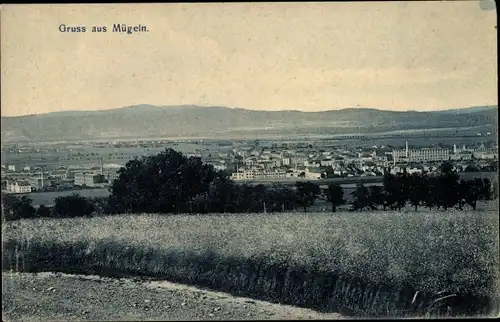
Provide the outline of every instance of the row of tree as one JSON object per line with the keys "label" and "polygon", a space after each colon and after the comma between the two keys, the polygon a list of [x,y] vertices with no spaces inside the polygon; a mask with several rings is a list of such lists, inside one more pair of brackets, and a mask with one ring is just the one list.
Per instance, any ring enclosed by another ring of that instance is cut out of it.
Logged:
{"label": "row of tree", "polygon": [[[176,151],[168,149],[160,154],[129,161],[124,168],[119,170],[119,176],[111,185],[109,198],[93,198],[89,199],[76,195],[56,198],[54,207],[50,209],[43,206],[37,209],[32,206],[30,198],[24,197],[2,196],[2,210],[5,218],[11,219],[53,216],[59,217],[87,216],[93,213],[108,214],[133,213],[235,213],[282,212],[300,209],[306,212],[319,198],[328,201],[332,207],[332,212],[336,211],[337,207],[346,203],[342,187],[336,184],[330,184],[327,189],[322,189],[313,182],[297,182],[293,188],[282,185],[239,185],[230,180],[227,175],[193,157],[188,158]],[[353,193],[352,209],[360,211],[364,209],[387,209],[400,210],[408,204],[414,206],[416,211],[419,206],[448,209],[456,206],[461,210],[466,203],[475,209],[478,200],[487,200],[492,198],[491,184],[488,179],[477,179],[469,181],[459,180],[458,174],[452,171],[452,166],[445,163],[439,175],[401,173],[396,175],[388,173],[384,176],[383,186],[374,186],[366,187],[360,183]]]}
{"label": "row of tree", "polygon": [[478,200],[491,200],[495,194],[492,190],[491,180],[484,178],[478,178],[471,180],[460,180],[458,175],[454,172],[443,172],[437,175],[414,173],[410,175],[406,173],[401,173],[396,175],[386,174],[384,177],[383,187],[377,186],[371,186],[368,188],[361,184],[359,184],[353,194],[354,199],[353,206],[353,210],[362,210],[366,208],[375,210],[381,207],[385,210],[388,208],[392,210],[400,210],[407,205],[412,205],[417,212],[418,207],[426,207],[430,209],[436,208],[445,210],[456,207],[461,210],[467,204],[475,210],[477,205]]}
{"label": "row of tree", "polygon": [[60,217],[58,218],[73,217],[78,217],[89,216],[95,213],[105,213],[108,211],[107,206],[107,198],[86,198],[77,194],[66,196],[57,197],[53,207],[48,207],[44,205],[41,205],[37,208],[34,207],[30,198],[26,196],[19,197],[2,193],[2,216],[4,220],[15,220],[23,218]]}

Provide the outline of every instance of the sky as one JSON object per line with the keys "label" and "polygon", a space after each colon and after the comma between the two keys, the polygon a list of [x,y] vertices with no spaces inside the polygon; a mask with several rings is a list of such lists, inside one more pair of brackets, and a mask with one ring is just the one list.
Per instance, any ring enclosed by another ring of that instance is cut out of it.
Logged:
{"label": "sky", "polygon": [[[414,110],[425,111],[498,104],[496,9],[492,1],[479,1],[272,3],[250,3],[67,5],[1,5],[1,113],[3,117],[71,110],[104,110],[139,104],[223,106],[262,110],[285,110],[318,111],[360,106],[390,110]],[[149,32],[128,34],[111,32],[112,24],[145,25]],[[60,24],[68,26],[86,26],[87,33],[59,32]],[[89,32],[92,26],[107,26],[107,33]]]}

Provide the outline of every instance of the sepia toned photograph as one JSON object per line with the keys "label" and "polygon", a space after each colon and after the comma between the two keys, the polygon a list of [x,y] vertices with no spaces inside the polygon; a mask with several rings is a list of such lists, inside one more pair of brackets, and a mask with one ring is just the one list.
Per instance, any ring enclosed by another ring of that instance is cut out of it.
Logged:
{"label": "sepia toned photograph", "polygon": [[494,0],[463,1],[376,1],[120,4],[1,4],[1,198],[2,220],[2,321],[178,321],[499,318],[500,308],[497,8]]}

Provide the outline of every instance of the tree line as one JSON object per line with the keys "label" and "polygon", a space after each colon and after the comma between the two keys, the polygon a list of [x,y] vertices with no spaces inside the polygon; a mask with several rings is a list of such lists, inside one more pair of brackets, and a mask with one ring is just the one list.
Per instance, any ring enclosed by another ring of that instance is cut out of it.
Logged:
{"label": "tree line", "polygon": [[388,209],[401,211],[405,206],[410,205],[417,211],[419,207],[424,207],[430,209],[440,209],[447,210],[453,208],[461,210],[467,205],[476,210],[478,200],[491,200],[495,197],[496,193],[492,188],[491,181],[487,178],[476,178],[472,180],[466,180],[460,179],[458,173],[442,169],[440,174],[415,173],[409,174],[405,172],[396,174],[385,174],[383,180],[383,186],[374,186],[366,187],[362,184],[358,184],[353,194],[354,200],[352,205],[354,210],[360,210],[367,209],[374,210],[382,208],[384,210]]}
{"label": "tree line", "polygon": [[[298,210],[306,212],[319,198],[331,203],[331,212],[336,212],[338,206],[346,204],[343,187],[333,183],[323,190],[313,182],[298,181],[293,188],[277,184],[268,186],[260,185],[238,184],[229,179],[228,174],[214,169],[211,165],[203,164],[199,158],[188,157],[170,148],[159,154],[145,157],[127,162],[126,166],[118,171],[118,178],[111,184],[109,197],[85,198],[76,194],[57,198],[53,207],[40,206],[37,210],[33,205],[30,199],[24,196],[20,198],[2,194],[2,217],[7,220],[42,217],[78,217],[96,214],[153,213],[241,213],[284,212]],[[489,179],[459,180],[458,174],[452,171],[452,166],[444,163],[440,175],[399,173],[395,175],[388,173],[384,175],[383,186],[365,186],[359,183],[352,195],[351,210],[355,211],[383,209],[400,210],[407,205],[414,206],[416,211],[420,207],[449,209],[455,207],[462,209],[466,204],[476,210],[477,200],[490,200],[494,196]]]}

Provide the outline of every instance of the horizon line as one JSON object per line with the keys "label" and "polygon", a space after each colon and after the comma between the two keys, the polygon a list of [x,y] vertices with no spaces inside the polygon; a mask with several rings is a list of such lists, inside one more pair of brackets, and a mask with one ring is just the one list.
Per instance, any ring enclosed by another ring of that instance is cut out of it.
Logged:
{"label": "horizon line", "polygon": [[485,108],[496,107],[498,108],[498,104],[482,105],[476,105],[454,108],[450,108],[435,110],[420,110],[416,109],[400,110],[392,110],[360,105],[352,107],[347,107],[336,109],[329,109],[314,111],[306,111],[294,109],[271,110],[267,109],[257,109],[225,106],[219,105],[200,105],[192,104],[170,105],[158,105],[142,103],[142,104],[129,105],[113,108],[105,109],[83,110],[65,110],[31,114],[26,114],[7,116],[1,115],[1,118],[9,118],[33,116],[40,116],[61,113],[83,113],[102,112],[106,112],[129,108],[135,108],[143,106],[158,108],[188,107],[223,108],[237,110],[243,110],[261,112],[289,112],[312,113],[320,113],[336,111],[351,110],[375,110],[385,112],[394,112],[398,113],[413,112],[426,113],[451,111],[485,107]]}

